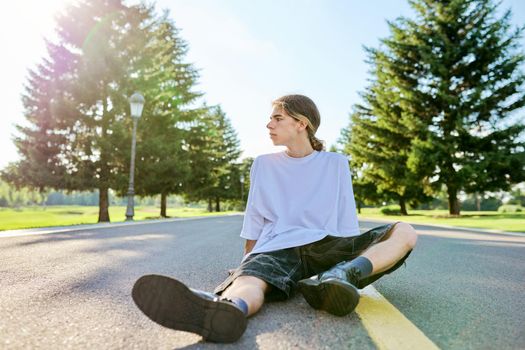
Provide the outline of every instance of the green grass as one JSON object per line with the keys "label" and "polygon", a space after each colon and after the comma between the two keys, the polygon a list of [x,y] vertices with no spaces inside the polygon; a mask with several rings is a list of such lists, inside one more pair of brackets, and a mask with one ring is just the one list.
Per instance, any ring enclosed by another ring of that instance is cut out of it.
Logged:
{"label": "green grass", "polygon": [[430,224],[486,229],[514,232],[525,232],[525,212],[509,213],[500,213],[496,211],[462,212],[460,217],[450,216],[447,210],[409,210],[409,216],[387,215],[380,214],[379,208],[363,208],[359,218],[364,219],[368,218],[375,219],[381,219],[395,221],[403,221],[411,223]]}
{"label": "green grass", "polygon": [[[0,231],[5,230],[29,228],[53,226],[63,226],[81,224],[92,224],[97,223],[98,217],[98,207],[94,206],[50,206],[46,207],[26,207],[18,209],[0,208]],[[216,212],[209,213],[205,209],[191,208],[177,208],[173,209],[167,208],[167,215],[170,217],[189,217],[215,215],[223,215],[237,212],[232,211]],[[134,220],[156,219],[160,219],[160,208],[154,207],[135,207],[135,211]],[[109,212],[111,222],[120,222],[125,221],[126,206],[111,206]]]}
{"label": "green grass", "polygon": [[[413,223],[432,224],[520,232],[525,232],[525,212],[512,213],[484,212],[463,212],[460,217],[450,217],[446,210],[423,211],[409,211],[409,216],[382,215],[377,208],[364,208],[359,216],[360,219],[381,219],[393,221],[403,221]],[[0,230],[6,230],[15,229],[83,224],[93,224],[97,222],[98,216],[98,207],[90,206],[50,206],[48,207],[29,207],[18,209],[0,209]],[[167,213],[168,217],[187,217],[230,214],[239,212],[230,211],[218,213],[214,212],[210,213],[204,209],[192,208],[168,208]],[[156,207],[136,207],[134,220],[159,219],[160,209]],[[111,222],[121,222],[125,220],[126,206],[114,206],[109,209]]]}

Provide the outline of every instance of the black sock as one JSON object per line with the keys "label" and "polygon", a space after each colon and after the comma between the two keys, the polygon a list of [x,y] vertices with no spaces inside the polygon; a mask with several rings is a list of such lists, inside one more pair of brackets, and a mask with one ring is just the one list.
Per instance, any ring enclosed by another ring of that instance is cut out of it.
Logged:
{"label": "black sock", "polygon": [[360,256],[355,259],[351,261],[349,265],[356,268],[360,271],[360,279],[364,278],[368,276],[372,273],[373,267],[371,261],[365,257],[361,256]]}
{"label": "black sock", "polygon": [[248,313],[248,305],[244,300],[240,298],[235,297],[233,298],[229,298],[229,300],[233,303],[240,309],[241,309],[246,316]]}

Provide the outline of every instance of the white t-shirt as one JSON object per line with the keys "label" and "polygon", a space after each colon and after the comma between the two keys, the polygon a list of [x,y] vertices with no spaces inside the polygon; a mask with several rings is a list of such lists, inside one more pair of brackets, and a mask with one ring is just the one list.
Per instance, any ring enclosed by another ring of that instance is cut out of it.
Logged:
{"label": "white t-shirt", "polygon": [[329,235],[343,237],[360,235],[348,159],[339,153],[315,151],[309,155],[301,158],[290,157],[285,151],[257,156],[253,163],[250,172],[250,187],[241,236],[246,239],[258,241],[250,254],[272,251],[300,246],[320,240]]}

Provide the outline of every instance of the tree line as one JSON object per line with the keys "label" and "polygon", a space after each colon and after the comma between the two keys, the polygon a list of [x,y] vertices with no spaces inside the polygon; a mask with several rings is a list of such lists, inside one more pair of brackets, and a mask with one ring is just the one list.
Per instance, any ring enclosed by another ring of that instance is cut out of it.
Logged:
{"label": "tree line", "polygon": [[[48,190],[44,192],[23,188],[18,189],[0,180],[0,208],[18,208],[28,206],[39,206],[43,207],[57,205],[99,206],[99,191],[81,192],[76,191],[70,192],[62,190]],[[525,192],[522,186],[515,186],[510,192],[487,193],[482,196],[475,194],[468,195],[461,200],[461,208],[465,211],[489,211],[500,210],[508,207],[516,211],[525,209]],[[441,209],[447,209],[448,205],[446,192],[442,191],[433,196],[431,201],[418,205],[416,209],[428,210]],[[189,202],[181,195],[171,195],[166,199],[166,204],[173,207],[204,207],[206,202]],[[135,201],[135,205],[146,206],[161,206],[161,197],[158,195],[154,197],[138,197]],[[221,210],[244,210],[244,201],[236,199],[228,200],[221,206]],[[118,197],[114,191],[110,190],[108,196],[110,205],[125,206],[127,202],[127,197]],[[382,209],[388,208],[392,213],[399,214],[399,210],[388,205]],[[211,209],[208,202],[208,209],[211,213],[214,209],[212,205]],[[242,194],[246,199],[247,191]]]}
{"label": "tree line", "polygon": [[[16,186],[35,188],[42,192],[49,188],[68,191],[99,191],[99,221],[108,221],[108,191],[113,188],[120,197],[126,194],[130,160],[131,126],[128,97],[139,89],[147,100],[138,126],[135,193],[141,196],[161,196],[161,216],[166,216],[166,198],[172,194],[184,196],[188,201],[207,201],[209,210],[220,210],[221,201],[238,199],[249,189],[249,170],[253,159],[237,160],[241,152],[236,132],[220,106],[210,106],[200,102],[204,95],[195,90],[199,72],[184,59],[188,48],[167,11],[157,15],[152,4],[125,5],[121,0],[83,0],[70,5],[57,19],[57,40],[47,43],[48,55],[30,74],[23,100],[27,126],[18,126],[19,136],[14,139],[22,160],[11,164],[1,173],[3,179]],[[445,191],[450,214],[460,215],[459,193],[481,199],[486,192],[508,191],[515,184],[525,180],[525,151],[523,115],[525,97],[523,65],[525,61],[519,42],[525,27],[510,28],[510,10],[497,18],[498,3],[489,0],[410,0],[415,18],[400,18],[389,22],[390,36],[382,40],[378,48],[366,48],[370,70],[369,86],[361,93],[362,101],[352,107],[348,126],[342,129],[336,150],[349,155],[357,206],[395,201],[399,204],[402,214],[407,214],[407,208],[431,202],[438,193]],[[241,176],[246,180],[241,189]]]}
{"label": "tree line", "polygon": [[[0,207],[7,208],[18,208],[28,206],[39,206],[43,207],[57,205],[99,206],[99,196],[98,191],[91,191],[79,192],[77,191],[69,192],[62,190],[53,190],[49,189],[43,192],[25,187],[18,189],[0,180]],[[140,197],[136,199],[135,204],[143,206],[149,206],[160,205],[160,199],[158,195],[157,197]],[[127,197],[118,197],[113,190],[110,190],[108,196],[110,205],[116,205],[125,206],[127,203]],[[173,195],[168,198],[168,204],[179,207],[196,204],[185,203],[181,196]]]}

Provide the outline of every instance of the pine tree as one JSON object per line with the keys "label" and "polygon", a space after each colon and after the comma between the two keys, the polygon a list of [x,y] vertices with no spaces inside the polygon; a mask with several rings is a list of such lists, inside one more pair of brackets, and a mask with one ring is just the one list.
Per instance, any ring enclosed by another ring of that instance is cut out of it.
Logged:
{"label": "pine tree", "polygon": [[207,114],[200,117],[199,122],[193,125],[188,135],[188,145],[190,152],[191,176],[188,180],[185,197],[190,201],[208,200],[208,211],[213,211],[213,202],[215,202],[215,210],[220,212],[220,199],[234,198],[230,186],[235,171],[231,169],[232,163],[240,157],[239,142],[229,120],[220,107],[212,107]]}
{"label": "pine tree", "polygon": [[214,168],[218,178],[217,186],[208,194],[215,199],[215,211],[221,211],[220,206],[221,200],[234,199],[239,198],[236,190],[237,186],[232,185],[239,182],[239,169],[234,165],[241,153],[239,146],[240,144],[236,132],[232,126],[230,121],[221,108],[217,107],[213,112],[213,117],[215,128],[218,132],[215,139],[216,147],[215,146],[216,154],[213,160]]}
{"label": "pine tree", "polygon": [[161,195],[161,204],[160,213],[161,217],[166,217],[168,195],[182,193],[187,178],[191,176],[190,171],[188,150],[186,146],[187,124],[205,112],[205,108],[189,108],[201,94],[193,91],[198,75],[195,69],[190,64],[183,62],[187,51],[187,43],[180,38],[178,30],[166,11],[152,28],[155,38],[147,48],[147,56],[152,58],[148,69],[141,75],[146,78],[143,84],[148,85],[147,106],[144,111],[138,135],[136,170],[136,193],[143,196]]}
{"label": "pine tree", "polygon": [[370,176],[362,171],[366,169],[367,165],[358,158],[353,156],[350,147],[355,147],[355,142],[352,141],[352,130],[357,128],[351,124],[347,128],[343,128],[337,143],[340,145],[341,153],[348,155],[350,159],[349,162],[349,166],[351,171],[353,190],[356,202],[356,206],[359,214],[364,205],[374,205],[388,199],[385,195],[378,190],[377,186]]}
{"label": "pine tree", "polygon": [[362,187],[367,191],[376,188],[376,193],[368,192],[367,199],[376,201],[381,198],[386,201],[394,200],[398,202],[402,215],[408,215],[407,208],[408,202],[413,206],[429,199],[424,190],[426,186],[423,181],[423,176],[413,171],[408,166],[408,155],[410,151],[411,141],[415,134],[401,122],[403,118],[400,102],[396,95],[395,86],[391,72],[381,64],[380,56],[377,52],[371,51],[371,60],[374,64],[376,80],[367,92],[363,94],[365,105],[357,105],[355,113],[351,115],[352,127],[351,139],[346,150],[351,156],[351,167],[360,170],[361,181],[357,181],[357,187]]}
{"label": "pine tree", "polygon": [[351,156],[351,167],[359,171],[359,176],[356,180],[356,186],[358,194],[362,194],[368,202],[387,201],[398,201],[402,215],[407,215],[407,203],[413,206],[430,199],[424,190],[428,190],[422,175],[415,172],[408,166],[408,162],[412,139],[417,136],[413,129],[407,127],[403,120],[403,111],[397,89],[395,75],[388,63],[384,54],[377,50],[369,50],[369,62],[372,67],[372,74],[374,78],[370,87],[362,96],[365,104],[355,106],[355,111],[351,116],[351,124],[349,130],[345,130],[347,134],[345,152]]}
{"label": "pine tree", "polygon": [[[239,179],[233,177],[234,181],[239,181],[232,185],[234,189],[236,186],[237,183],[239,187],[238,194],[239,192],[239,198],[241,199],[240,204],[240,210],[244,211],[246,207],[247,198],[250,186],[250,171],[254,161],[254,158],[248,157],[242,160],[238,167],[239,171]],[[241,183],[241,177],[243,181]]]}
{"label": "pine tree", "polygon": [[71,56],[67,51],[48,42],[47,47],[54,59],[50,60],[46,59],[34,69],[29,71],[29,77],[22,100],[25,111],[25,118],[31,126],[16,126],[20,136],[16,137],[14,141],[21,155],[21,160],[16,164],[12,163],[2,171],[2,178],[18,188],[27,186],[44,192],[45,188],[60,188],[65,172],[65,168],[60,159],[60,154],[67,137],[63,133],[54,132],[57,126],[62,124],[61,120],[54,117],[54,103],[59,84],[54,77],[59,77],[67,72]]}
{"label": "pine tree", "polygon": [[[139,130],[138,140],[148,139],[152,142],[136,151],[150,150],[145,156],[137,155],[139,161],[161,159],[174,169],[180,169],[180,163],[166,158],[166,152],[173,158],[180,154],[182,129],[179,125],[195,115],[183,108],[199,95],[190,91],[196,77],[195,71],[182,61],[186,46],[177,37],[178,32],[166,14],[157,18],[151,5],[126,6],[119,0],[85,0],[71,4],[57,20],[58,41],[48,45],[48,57],[31,78],[25,103],[26,117],[33,127],[20,129],[22,136],[16,141],[23,160],[10,166],[5,178],[12,179],[24,173],[23,182],[34,187],[51,187],[69,190],[99,190],[99,221],[109,221],[109,188],[126,189],[129,174],[131,127],[128,97],[138,89],[146,96],[144,118],[139,122],[145,126]],[[165,186],[168,193],[174,191],[173,184],[181,182],[178,174]],[[167,175],[164,169],[158,168],[155,178],[162,182]],[[146,184],[141,188],[146,195],[159,189]],[[159,142],[167,144],[156,148],[150,145]],[[42,169],[42,177],[33,176]],[[152,129],[158,133],[152,136]]]}
{"label": "pine tree", "polygon": [[507,189],[513,183],[523,181],[525,174],[523,155],[525,144],[521,139],[525,126],[515,114],[525,103],[525,93],[522,88],[525,76],[519,69],[525,58],[517,51],[523,27],[510,32],[510,10],[501,18],[495,18],[497,5],[489,0],[454,0],[448,1],[426,0],[415,0],[410,2],[417,13],[416,19],[401,18],[390,24],[392,35],[383,41],[383,47],[376,51],[377,61],[392,77],[393,84],[379,85],[378,89],[391,89],[392,95],[387,101],[400,110],[398,115],[410,138],[407,164],[411,172],[424,177],[437,190],[443,183],[447,189],[450,214],[458,215],[460,210],[457,194],[462,190],[469,193]]}

